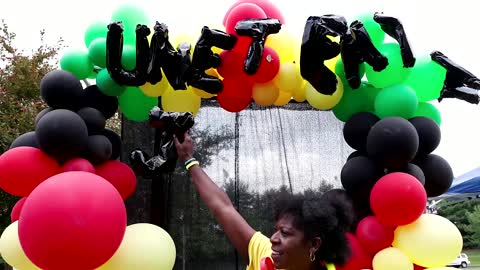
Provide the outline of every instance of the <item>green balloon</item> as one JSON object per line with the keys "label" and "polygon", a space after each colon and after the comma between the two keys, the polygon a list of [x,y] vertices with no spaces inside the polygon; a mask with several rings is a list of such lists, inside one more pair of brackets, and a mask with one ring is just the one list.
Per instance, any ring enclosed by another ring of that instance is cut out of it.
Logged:
{"label": "green balloon", "polygon": [[69,72],[73,74],[78,80],[82,80],[88,78],[91,73],[93,72],[94,68],[93,64],[89,57],[88,53],[86,51],[78,50],[69,50],[63,54],[60,60],[60,65],[61,69]]}
{"label": "green balloon", "polygon": [[384,41],[385,37],[385,33],[381,28],[381,26],[373,19],[374,17],[374,13],[372,12],[368,12],[370,13],[365,13],[360,15],[355,19],[362,22],[373,43],[376,47],[380,46]]}
{"label": "green balloon", "polygon": [[116,83],[111,77],[107,69],[103,68],[98,74],[96,78],[96,84],[100,91],[104,94],[108,96],[120,96],[124,92],[126,88],[123,86]]}
{"label": "green balloon", "polygon": [[443,87],[446,76],[446,69],[437,63],[431,60],[430,55],[426,55],[417,59],[415,65],[412,69],[411,73],[405,82],[408,85],[415,91],[420,102],[424,102],[434,100],[438,98]]}
{"label": "green balloon", "polygon": [[420,102],[416,111],[414,115],[414,117],[420,116],[427,117],[431,119],[437,123],[440,127],[442,121],[440,112],[439,111],[433,104],[425,102]]}
{"label": "green balloon", "polygon": [[348,121],[354,114],[361,112],[372,112],[374,109],[374,101],[375,97],[379,90],[368,84],[362,83],[359,89],[352,89],[348,86],[344,86],[344,93],[340,101],[332,110],[336,118],[344,122]]}
{"label": "green balloon", "polygon": [[137,24],[148,25],[150,21],[148,16],[144,9],[132,3],[127,3],[119,7],[113,12],[111,17],[111,21],[121,21],[124,28],[123,36],[124,38],[124,44],[135,45],[135,41],[136,39],[135,35],[135,31]]}
{"label": "green balloon", "polygon": [[[336,62],[335,67],[335,74],[342,80],[343,84],[344,85],[348,84],[345,73],[344,68],[343,62],[341,58]],[[359,66],[359,77],[362,78],[365,74],[365,63],[361,63]]]}
{"label": "green balloon", "polygon": [[98,38],[93,41],[92,42],[88,48],[88,54],[93,63],[98,66],[102,68],[106,68],[106,38]]}
{"label": "green balloon", "polygon": [[85,32],[84,37],[84,41],[87,49],[89,47],[92,41],[98,38],[106,38],[108,30],[108,23],[103,21],[99,21],[93,23],[88,26]]}
{"label": "green balloon", "polygon": [[149,97],[143,94],[143,92],[137,87],[127,87],[123,94],[118,97],[119,105],[121,111],[125,116],[129,120],[137,122],[143,122],[148,120],[150,111],[153,107],[158,105],[158,98],[154,97]]}
{"label": "green balloon", "polygon": [[418,105],[418,99],[415,93],[411,88],[406,85],[399,84],[384,88],[378,94],[375,100],[375,112],[377,116],[381,118],[390,117],[401,117],[407,119],[413,117],[417,109]]}
{"label": "green balloon", "polygon": [[383,70],[379,72],[373,70],[373,69],[370,65],[366,65],[366,75],[369,83],[370,83],[377,88],[382,88],[397,84],[403,83],[407,78],[411,72],[411,68],[404,68],[402,59],[400,51],[400,46],[396,43],[388,43],[384,44],[378,48],[381,54],[388,58],[389,65]]}
{"label": "green balloon", "polygon": [[136,68],[136,47],[131,45],[124,45],[123,48],[121,59],[121,63],[124,69],[130,71]]}

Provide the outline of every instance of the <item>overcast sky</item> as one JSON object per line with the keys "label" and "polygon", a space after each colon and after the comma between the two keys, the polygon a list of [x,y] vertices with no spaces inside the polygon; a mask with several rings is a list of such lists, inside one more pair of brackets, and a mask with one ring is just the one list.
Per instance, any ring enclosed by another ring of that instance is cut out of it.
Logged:
{"label": "overcast sky", "polygon": [[[412,0],[366,1],[351,0],[325,1],[298,0],[294,1],[276,0],[276,5],[281,9],[286,20],[286,26],[290,28],[297,38],[301,39],[304,23],[308,16],[313,15],[336,14],[345,16],[350,22],[353,17],[367,11],[380,11],[400,19],[403,24],[414,52],[418,56],[438,50],[480,77],[478,33],[479,18],[478,9],[474,7],[475,1],[460,0],[454,1]],[[18,0],[14,1],[2,1],[0,8],[0,15],[17,35],[17,45],[27,51],[37,47],[39,43],[38,34],[41,29],[47,29],[47,41],[53,41],[62,36],[69,47],[84,48],[83,33],[89,24],[99,20],[109,20],[113,10],[125,2],[121,1],[97,0],[69,1],[50,0],[34,1]],[[480,115],[479,107],[465,102],[453,100],[446,100],[436,104],[443,116],[441,144],[435,152],[448,160],[456,176],[480,166],[480,158],[477,157],[480,152],[480,146],[477,142],[480,135],[479,123]],[[159,1],[137,0],[133,2],[146,9],[153,23],[157,20],[168,25],[171,33],[186,33],[197,36],[203,24],[214,27],[221,24],[225,12],[234,1],[207,0]]]}

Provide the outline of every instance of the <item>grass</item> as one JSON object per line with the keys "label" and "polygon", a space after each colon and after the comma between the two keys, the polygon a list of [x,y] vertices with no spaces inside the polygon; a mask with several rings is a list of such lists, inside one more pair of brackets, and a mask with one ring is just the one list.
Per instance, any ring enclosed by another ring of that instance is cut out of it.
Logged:
{"label": "grass", "polygon": [[474,249],[472,250],[465,250],[465,252],[468,256],[469,259],[471,263],[470,266],[480,266],[480,249]]}

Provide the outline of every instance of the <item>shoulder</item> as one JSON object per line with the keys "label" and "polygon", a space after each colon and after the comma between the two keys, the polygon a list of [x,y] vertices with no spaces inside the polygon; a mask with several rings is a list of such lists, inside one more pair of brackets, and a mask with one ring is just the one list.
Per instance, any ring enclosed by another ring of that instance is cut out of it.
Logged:
{"label": "shoulder", "polygon": [[265,257],[270,257],[272,252],[270,239],[264,235],[260,232],[255,232],[249,241],[248,250],[249,261],[247,269],[259,269],[260,260]]}

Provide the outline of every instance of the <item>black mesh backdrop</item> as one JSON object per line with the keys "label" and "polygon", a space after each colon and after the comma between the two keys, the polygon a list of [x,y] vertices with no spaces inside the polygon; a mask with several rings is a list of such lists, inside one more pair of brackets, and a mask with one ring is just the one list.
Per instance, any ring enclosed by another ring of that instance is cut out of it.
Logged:
{"label": "black mesh backdrop", "polygon": [[[239,113],[226,112],[212,102],[207,101],[202,104],[202,108],[195,119],[196,123],[192,134],[197,143],[196,157],[215,182],[226,190],[235,205],[254,228],[269,236],[273,227],[273,206],[276,198],[280,192],[310,192],[321,193],[333,187],[341,187],[340,178],[340,171],[348,155],[353,151],[344,141],[342,131],[343,125],[330,111],[319,111],[304,103],[291,104],[281,107],[263,108],[253,105]],[[138,179],[138,187],[135,194],[127,203],[129,214],[129,223],[149,222],[161,225],[168,230],[175,242],[177,250],[177,260],[174,269],[211,270],[245,269],[246,264],[236,253],[220,227],[197,195],[191,182],[184,169],[180,165],[174,173],[151,180]],[[126,121],[123,126],[124,161],[130,151],[138,147],[153,152],[153,130],[142,124],[137,124]]]}

